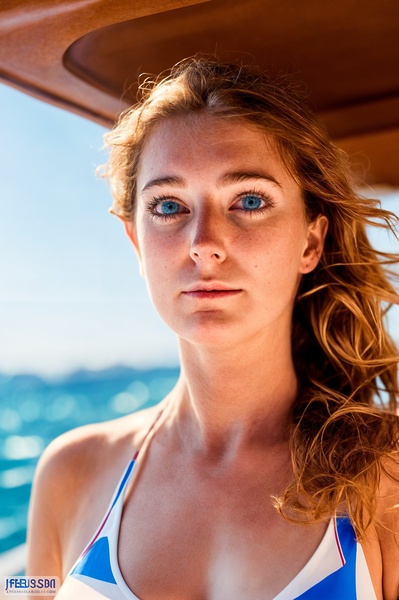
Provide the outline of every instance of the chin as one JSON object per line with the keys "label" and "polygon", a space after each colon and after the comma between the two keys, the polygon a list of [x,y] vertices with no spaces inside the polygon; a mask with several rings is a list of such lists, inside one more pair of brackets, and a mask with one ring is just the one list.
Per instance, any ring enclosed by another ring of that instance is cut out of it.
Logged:
{"label": "chin", "polygon": [[227,319],[225,315],[210,314],[206,312],[206,316],[202,314],[199,318],[197,314],[195,319],[191,319],[189,323],[185,323],[184,326],[173,328],[179,338],[191,344],[209,349],[228,350],[245,341],[248,336],[248,327],[240,320]]}

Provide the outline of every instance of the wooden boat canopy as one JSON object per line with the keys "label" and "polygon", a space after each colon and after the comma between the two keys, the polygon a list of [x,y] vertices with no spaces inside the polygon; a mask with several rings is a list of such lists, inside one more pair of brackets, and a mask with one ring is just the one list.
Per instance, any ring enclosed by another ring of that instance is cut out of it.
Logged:
{"label": "wooden boat canopy", "polygon": [[253,60],[272,73],[287,71],[306,83],[313,103],[337,143],[351,154],[369,183],[399,186],[399,4],[397,0],[339,0],[332,2],[284,0],[101,0],[3,0],[0,6],[0,80],[39,98],[110,127],[120,111],[135,99],[137,76],[141,73],[159,73],[181,59],[197,52],[215,53],[224,58]]}

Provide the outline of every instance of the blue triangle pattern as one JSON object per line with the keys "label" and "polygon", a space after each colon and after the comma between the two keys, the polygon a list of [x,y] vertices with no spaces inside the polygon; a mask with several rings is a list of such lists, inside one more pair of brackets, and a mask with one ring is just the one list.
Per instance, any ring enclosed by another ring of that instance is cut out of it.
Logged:
{"label": "blue triangle pattern", "polygon": [[116,584],[116,582],[112,572],[110,561],[109,543],[107,537],[100,537],[93,545],[82,559],[78,563],[71,573],[71,575],[81,574],[82,575],[106,582]]}

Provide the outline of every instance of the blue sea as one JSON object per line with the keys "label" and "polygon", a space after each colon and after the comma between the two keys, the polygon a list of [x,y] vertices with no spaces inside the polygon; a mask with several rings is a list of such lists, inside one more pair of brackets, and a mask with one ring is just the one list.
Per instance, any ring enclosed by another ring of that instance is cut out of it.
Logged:
{"label": "blue sea", "polygon": [[168,393],[175,383],[179,373],[178,369],[162,368],[140,371],[125,367],[117,367],[97,372],[80,371],[58,381],[46,381],[36,376],[26,375],[5,376],[0,374],[0,554],[25,542],[26,536],[27,513],[32,481],[36,464],[45,447],[56,437],[66,431],[85,424],[107,420],[156,404]]}

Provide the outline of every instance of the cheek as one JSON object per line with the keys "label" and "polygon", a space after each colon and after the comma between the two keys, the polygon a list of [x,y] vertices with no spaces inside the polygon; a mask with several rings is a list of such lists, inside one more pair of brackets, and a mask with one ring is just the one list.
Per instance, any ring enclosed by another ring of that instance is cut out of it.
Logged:
{"label": "cheek", "polygon": [[304,249],[306,245],[306,237],[301,227],[296,230],[293,228],[282,227],[267,231],[267,235],[255,236],[249,236],[245,242],[246,252],[246,256],[258,267],[262,267],[268,270],[280,269],[283,276],[285,271],[297,270],[301,261]]}
{"label": "cheek", "polygon": [[284,228],[273,231],[265,238],[257,243],[253,240],[247,255],[247,265],[251,267],[254,277],[260,284],[257,289],[267,304],[273,298],[278,305],[284,306],[295,298],[301,277],[300,270],[303,251],[306,241],[305,236],[300,232]]}
{"label": "cheek", "polygon": [[177,263],[177,241],[173,235],[159,235],[159,232],[154,232],[150,230],[144,230],[140,232],[139,240],[143,273],[152,296],[162,294],[164,284],[171,276]]}

